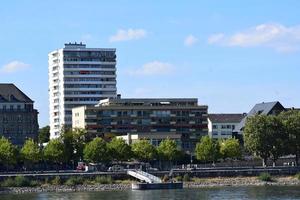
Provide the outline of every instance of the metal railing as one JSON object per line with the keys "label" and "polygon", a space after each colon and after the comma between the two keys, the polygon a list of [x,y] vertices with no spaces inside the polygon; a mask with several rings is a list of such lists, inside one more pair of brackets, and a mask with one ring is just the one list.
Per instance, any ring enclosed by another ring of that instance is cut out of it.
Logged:
{"label": "metal railing", "polygon": [[161,183],[162,181],[161,179],[153,175],[143,171],[139,170],[129,170],[128,169],[127,174],[132,176],[138,179],[145,181],[149,183]]}

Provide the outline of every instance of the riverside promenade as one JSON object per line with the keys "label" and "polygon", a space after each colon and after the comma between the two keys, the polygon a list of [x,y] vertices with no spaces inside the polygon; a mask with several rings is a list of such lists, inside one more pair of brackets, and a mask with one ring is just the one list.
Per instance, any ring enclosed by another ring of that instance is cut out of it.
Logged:
{"label": "riverside promenade", "polygon": [[[280,167],[227,167],[220,167],[216,168],[212,167],[208,168],[202,168],[180,169],[172,169],[172,176],[182,176],[185,174],[189,174],[190,177],[197,177],[201,178],[208,177],[224,177],[247,176],[257,176],[261,173],[265,172],[271,175],[286,176],[291,176],[296,174],[300,172],[300,167],[294,167],[288,166],[284,167],[280,166]],[[31,179],[38,179],[53,178],[57,176],[63,179],[69,178],[73,176],[81,176],[87,178],[98,176],[110,176],[115,179],[125,179],[129,178],[126,171],[112,172],[81,172],[70,170],[65,170],[61,171],[52,171],[34,172],[30,171],[24,172],[0,172],[0,181],[7,178],[11,177],[12,178],[18,176],[24,176]],[[150,173],[156,176],[161,177],[165,175],[170,173],[170,171],[150,171]]]}

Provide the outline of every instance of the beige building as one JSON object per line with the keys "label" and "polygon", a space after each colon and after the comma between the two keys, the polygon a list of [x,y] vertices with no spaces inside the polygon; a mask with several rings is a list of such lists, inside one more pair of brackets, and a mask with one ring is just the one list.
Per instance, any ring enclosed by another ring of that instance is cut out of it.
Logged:
{"label": "beige building", "polygon": [[[124,139],[128,141],[142,138],[147,139],[154,145],[158,145],[164,139],[168,138],[173,139],[177,142],[178,146],[187,151],[193,151],[196,143],[200,140],[201,137],[208,134],[207,123],[207,105],[198,105],[198,99],[188,98],[169,99],[165,98],[161,99],[123,99],[119,98],[101,100],[99,104],[95,106],[85,106],[73,108],[72,111],[73,128],[86,128],[88,135],[92,138],[98,136],[102,137],[106,134],[111,134],[124,137]],[[126,139],[129,135],[131,138]]]}

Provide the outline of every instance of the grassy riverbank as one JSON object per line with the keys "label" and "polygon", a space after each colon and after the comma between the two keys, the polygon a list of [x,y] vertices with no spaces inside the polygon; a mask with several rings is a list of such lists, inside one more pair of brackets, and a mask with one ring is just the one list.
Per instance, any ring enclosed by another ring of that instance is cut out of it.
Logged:
{"label": "grassy riverbank", "polygon": [[[131,188],[131,184],[135,180],[113,180],[110,176],[102,177],[98,176],[93,179],[73,178],[68,179],[64,181],[57,177],[51,180],[46,180],[42,181],[34,180],[30,181],[16,176],[16,180],[8,179],[1,183],[0,194],[15,193],[24,193],[57,192],[64,192],[87,191],[97,191],[126,190]],[[255,186],[272,185],[285,186],[300,185],[299,176],[269,176],[265,182],[262,177],[225,177],[211,178],[183,177],[184,184],[184,188],[196,188],[213,187],[236,186]]]}

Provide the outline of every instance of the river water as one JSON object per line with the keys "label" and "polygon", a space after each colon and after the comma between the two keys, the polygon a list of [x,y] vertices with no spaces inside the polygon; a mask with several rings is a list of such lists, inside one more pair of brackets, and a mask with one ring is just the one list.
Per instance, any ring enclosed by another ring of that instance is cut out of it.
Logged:
{"label": "river water", "polygon": [[268,200],[281,200],[285,199],[289,200],[300,199],[300,186],[249,186],[247,187],[223,187],[205,188],[193,189],[171,190],[158,190],[136,191],[127,190],[125,191],[111,191],[89,192],[80,192],[58,193],[50,193],[28,194],[20,194],[0,195],[0,200],[19,200],[23,199],[28,200],[97,200],[95,199],[104,200],[156,200],[198,200],[221,199],[232,200],[236,199],[243,200],[255,199]]}

